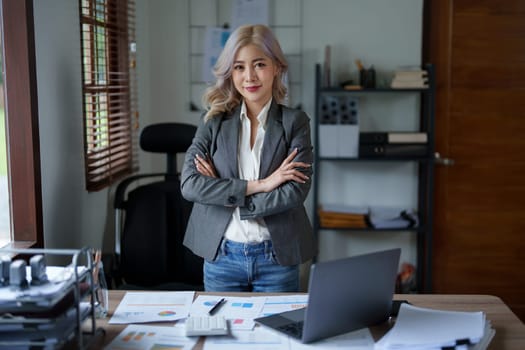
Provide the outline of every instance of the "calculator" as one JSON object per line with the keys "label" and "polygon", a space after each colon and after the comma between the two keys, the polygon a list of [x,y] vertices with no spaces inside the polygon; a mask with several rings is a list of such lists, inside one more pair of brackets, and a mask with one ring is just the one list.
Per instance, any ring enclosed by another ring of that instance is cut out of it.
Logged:
{"label": "calculator", "polygon": [[224,316],[210,316],[208,315],[204,316],[194,315],[196,316],[191,316],[186,319],[186,336],[199,336],[222,335],[228,335],[228,327],[227,322]]}

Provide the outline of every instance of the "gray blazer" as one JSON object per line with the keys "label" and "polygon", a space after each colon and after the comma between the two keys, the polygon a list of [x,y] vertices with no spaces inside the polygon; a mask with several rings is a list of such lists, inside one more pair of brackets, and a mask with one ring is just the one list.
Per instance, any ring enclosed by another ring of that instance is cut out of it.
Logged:
{"label": "gray blazer", "polygon": [[[240,219],[251,219],[263,217],[269,230],[276,259],[282,265],[293,265],[305,262],[313,257],[317,251],[313,230],[304,206],[304,202],[311,186],[312,167],[301,170],[311,179],[304,184],[291,181],[268,193],[262,193],[246,196],[247,181],[239,179],[237,159],[240,122],[240,106],[231,113],[214,117],[199,126],[191,146],[187,150],[181,176],[181,188],[184,198],[194,203],[183,243],[196,254],[210,261],[215,259],[221,240],[236,207],[240,207]],[[294,160],[313,164],[313,150],[308,116],[303,112],[280,105],[273,101],[268,112],[265,137],[261,157],[260,178],[265,178],[277,169],[292,150],[296,148],[300,151]],[[219,178],[211,178],[198,173],[194,164],[195,154],[211,156]]]}

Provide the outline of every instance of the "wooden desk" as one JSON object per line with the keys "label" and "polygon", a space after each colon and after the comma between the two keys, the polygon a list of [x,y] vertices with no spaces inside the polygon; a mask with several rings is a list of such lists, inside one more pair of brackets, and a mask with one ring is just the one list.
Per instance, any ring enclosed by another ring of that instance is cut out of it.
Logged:
{"label": "wooden desk", "polygon": [[[521,350],[525,349],[525,326],[513,312],[498,297],[483,295],[443,295],[421,294],[411,294],[407,295],[395,295],[394,299],[402,299],[407,300],[416,306],[440,309],[444,310],[467,311],[482,311],[486,313],[487,318],[491,323],[496,332],[495,336],[490,343],[489,349],[500,350]],[[95,344],[93,348],[98,349],[110,343],[127,325],[109,325],[108,321],[124,295],[126,291],[115,291],[111,290],[109,295],[110,307],[107,319],[97,319],[97,327],[101,327],[105,329],[106,335]],[[377,341],[388,329],[388,325],[371,328],[372,334]],[[228,293],[228,295],[245,296],[250,296],[254,294],[250,293]],[[196,345],[195,350],[202,350],[202,340]],[[202,293],[205,294],[221,294],[219,293]],[[161,325],[168,325],[165,322]]]}

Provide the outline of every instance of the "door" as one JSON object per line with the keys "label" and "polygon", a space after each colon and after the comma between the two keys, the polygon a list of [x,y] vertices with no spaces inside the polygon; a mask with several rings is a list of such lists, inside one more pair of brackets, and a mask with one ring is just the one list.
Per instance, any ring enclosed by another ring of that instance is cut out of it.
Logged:
{"label": "door", "polygon": [[453,160],[453,165],[437,165],[435,177],[435,204],[432,281],[434,293],[458,293],[491,294],[501,297],[521,319],[525,320],[525,78],[525,2],[521,0],[432,0],[425,3],[425,37],[424,60],[435,63],[437,88],[436,101],[436,149],[442,156]]}

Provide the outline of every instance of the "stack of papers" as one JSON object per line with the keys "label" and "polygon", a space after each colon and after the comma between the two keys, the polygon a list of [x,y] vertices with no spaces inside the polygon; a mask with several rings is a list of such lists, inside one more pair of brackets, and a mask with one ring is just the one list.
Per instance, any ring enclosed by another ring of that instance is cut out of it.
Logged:
{"label": "stack of papers", "polygon": [[[193,349],[199,338],[185,336],[185,319],[189,316],[207,315],[209,311],[223,296],[211,295],[200,295],[193,301],[194,292],[127,292],[108,323],[113,324],[129,324],[105,349],[109,350],[136,349],[165,349],[169,348],[185,350]],[[308,295],[302,294],[292,295],[241,297],[237,296],[226,296],[226,302],[216,314],[225,317],[228,321],[230,334],[225,336],[207,336],[202,347],[206,350],[307,350],[313,348],[320,350],[343,349],[374,350],[374,341],[369,329],[365,328],[319,341],[314,344],[303,344],[292,338],[279,332],[255,325],[254,318],[306,307],[308,303]],[[147,325],[148,322],[171,321],[177,320],[175,325]]]}
{"label": "stack of papers", "polygon": [[486,349],[495,332],[483,312],[464,312],[436,310],[417,307],[407,304],[402,304],[394,327],[382,338],[376,343],[376,349],[380,350],[399,349],[416,349],[420,350],[431,349],[453,348],[460,345],[465,349]]}
{"label": "stack of papers", "polygon": [[395,89],[398,88],[428,88],[428,71],[424,70],[414,67],[413,66],[411,70],[409,66],[407,69],[402,69],[394,71],[394,76],[391,83],[391,87]]}
{"label": "stack of papers", "polygon": [[372,226],[377,229],[394,229],[414,227],[418,225],[418,216],[416,211],[409,209],[398,208],[392,207],[385,207],[375,206],[370,208],[369,220]]}
{"label": "stack of papers", "polygon": [[[44,284],[36,285],[31,284],[31,271],[29,265],[26,269],[26,273],[28,284],[28,288],[15,288],[8,285],[1,286],[0,291],[0,313],[11,313],[13,312],[20,313],[25,311],[32,312],[45,310],[51,308],[72,291],[72,286],[76,283],[73,267],[47,266],[46,272],[49,282]],[[79,280],[83,279],[88,271],[83,265],[76,268]]]}

